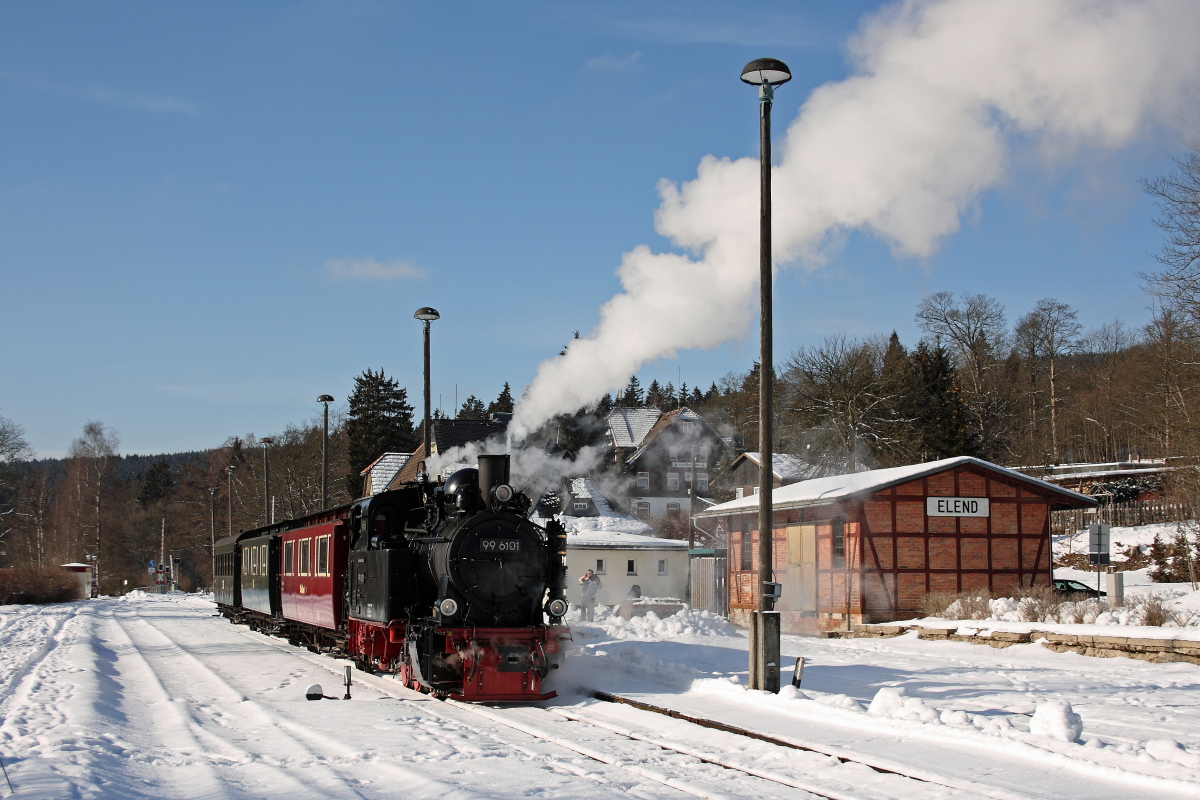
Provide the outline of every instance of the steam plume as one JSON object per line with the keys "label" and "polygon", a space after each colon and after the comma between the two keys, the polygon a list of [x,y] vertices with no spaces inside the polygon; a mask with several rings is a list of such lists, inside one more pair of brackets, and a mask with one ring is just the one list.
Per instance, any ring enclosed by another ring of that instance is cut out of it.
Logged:
{"label": "steam plume", "polygon": [[[819,263],[820,251],[844,231],[862,228],[886,239],[897,256],[928,256],[959,227],[959,219],[981,193],[1001,180],[1010,139],[1021,137],[1038,145],[1051,157],[1064,157],[1083,147],[1116,148],[1127,145],[1153,125],[1183,120],[1200,76],[1200,49],[1194,45],[1200,27],[1200,4],[1183,0],[1014,0],[985,4],[972,0],[909,0],[867,18],[850,46],[856,74],[814,90],[787,131],[774,172],[774,250],[778,262]],[[754,316],[758,273],[758,160],[707,157],[699,165],[697,178],[680,186],[662,181],[655,229],[692,257],[637,247],[625,254],[617,271],[624,290],[601,307],[599,325],[585,338],[571,341],[565,355],[543,362],[517,408],[510,429],[519,438],[556,414],[573,411],[622,386],[647,360],[675,356],[680,348],[708,349],[743,333]]]}

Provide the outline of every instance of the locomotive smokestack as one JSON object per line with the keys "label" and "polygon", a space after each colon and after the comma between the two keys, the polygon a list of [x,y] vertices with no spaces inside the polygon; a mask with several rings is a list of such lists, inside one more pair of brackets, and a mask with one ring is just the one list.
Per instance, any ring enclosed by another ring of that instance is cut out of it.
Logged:
{"label": "locomotive smokestack", "polygon": [[480,494],[485,499],[491,496],[491,490],[497,486],[509,483],[510,473],[510,455],[479,455],[478,460],[478,482]]}

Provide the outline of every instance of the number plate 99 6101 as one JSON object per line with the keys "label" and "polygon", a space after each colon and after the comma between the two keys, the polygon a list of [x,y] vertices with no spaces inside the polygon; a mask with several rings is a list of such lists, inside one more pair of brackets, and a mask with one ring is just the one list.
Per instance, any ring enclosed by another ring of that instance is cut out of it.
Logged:
{"label": "number plate 99 6101", "polygon": [[520,540],[510,539],[484,538],[480,540],[480,550],[483,552],[515,552],[520,550]]}

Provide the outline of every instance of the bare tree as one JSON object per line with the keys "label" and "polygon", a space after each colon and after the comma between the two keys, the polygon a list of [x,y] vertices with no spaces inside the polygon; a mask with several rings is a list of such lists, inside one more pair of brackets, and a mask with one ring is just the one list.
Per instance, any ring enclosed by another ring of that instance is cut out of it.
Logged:
{"label": "bare tree", "polygon": [[[116,434],[99,421],[90,421],[85,426],[81,437],[73,441],[68,451],[68,459],[78,467],[78,494],[87,496],[91,512],[91,525],[94,529],[95,553],[98,571],[105,562],[103,512],[102,507],[105,488],[111,463],[117,452],[119,441]],[[86,526],[81,518],[81,529]]]}
{"label": "bare tree", "polygon": [[1162,272],[1140,275],[1148,284],[1148,291],[1161,298],[1165,306],[1180,310],[1192,323],[1200,323],[1200,150],[1194,149],[1188,153],[1175,159],[1175,169],[1167,175],[1143,181],[1143,188],[1157,203],[1159,210],[1155,223],[1164,233],[1165,243],[1156,258],[1163,267]]}
{"label": "bare tree", "polygon": [[807,422],[807,431],[799,436],[807,445],[818,444],[820,461],[841,460],[843,470],[852,472],[868,451],[893,445],[898,433],[895,415],[895,399],[881,375],[886,343],[879,341],[859,342],[839,335],[828,338],[818,347],[798,349],[789,357],[785,374],[790,410]]}
{"label": "bare tree", "polygon": [[1000,355],[1006,348],[1008,339],[1004,307],[999,301],[986,295],[962,293],[957,300],[951,292],[939,292],[923,298],[915,316],[917,324],[926,335],[933,338],[935,345],[944,345],[952,357],[957,373],[957,381],[964,391],[968,426],[982,453],[994,459],[1002,449],[1010,427],[1009,420],[1013,399],[1012,388],[1003,378],[1003,367]]}
{"label": "bare tree", "polygon": [[14,529],[13,524],[16,502],[18,476],[13,467],[14,462],[28,459],[32,454],[24,435],[24,431],[19,425],[4,417],[0,417],[0,546]]}
{"label": "bare tree", "polygon": [[1053,298],[1044,298],[1036,304],[1034,310],[1022,317],[1016,327],[1016,337],[1019,348],[1045,363],[1047,370],[1049,393],[1049,410],[1051,434],[1051,457],[1056,463],[1060,457],[1057,407],[1059,399],[1058,383],[1061,362],[1063,357],[1076,351],[1082,327],[1077,319],[1077,312],[1067,305]]}

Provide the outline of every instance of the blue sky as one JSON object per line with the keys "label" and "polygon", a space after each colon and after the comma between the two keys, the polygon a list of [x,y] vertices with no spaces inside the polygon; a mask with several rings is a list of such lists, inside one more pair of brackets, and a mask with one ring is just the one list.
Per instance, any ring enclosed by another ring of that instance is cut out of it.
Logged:
{"label": "blue sky", "polygon": [[[7,344],[0,374],[0,414],[22,425],[39,455],[61,455],[89,419],[101,419],[120,435],[123,452],[153,453],[218,446],[231,435],[273,433],[318,413],[317,395],[330,392],[343,404],[356,374],[381,367],[420,397],[421,346],[415,308],[432,304],[443,316],[433,327],[433,392],[448,412],[471,393],[491,401],[507,380],[517,393],[577,329],[585,334],[597,324],[599,307],[622,288],[613,273],[624,253],[643,243],[660,252],[676,249],[654,230],[658,180],[689,181],[703,156],[757,156],[757,101],[737,75],[747,61],[767,54],[787,61],[795,77],[776,96],[776,129],[781,134],[814,88],[849,75],[846,43],[876,2],[794,3],[770,14],[735,3],[106,2],[0,3],[0,273]],[[1178,133],[1151,128],[1126,147],[1082,151],[1050,164],[1035,151],[1015,148],[1003,180],[973,202],[958,231],[927,259],[901,258],[870,233],[849,232],[817,271],[784,270],[776,283],[777,356],[834,334],[862,336],[896,330],[907,345],[919,338],[912,316],[921,297],[936,290],[982,292],[1002,300],[1012,321],[1048,295],[1072,304],[1089,327],[1119,318],[1134,328],[1148,321],[1148,300],[1135,273],[1151,269],[1160,238],[1137,180],[1166,170],[1182,146]],[[753,335],[706,351],[689,351],[645,365],[638,377],[705,385],[754,361],[758,343]]]}

